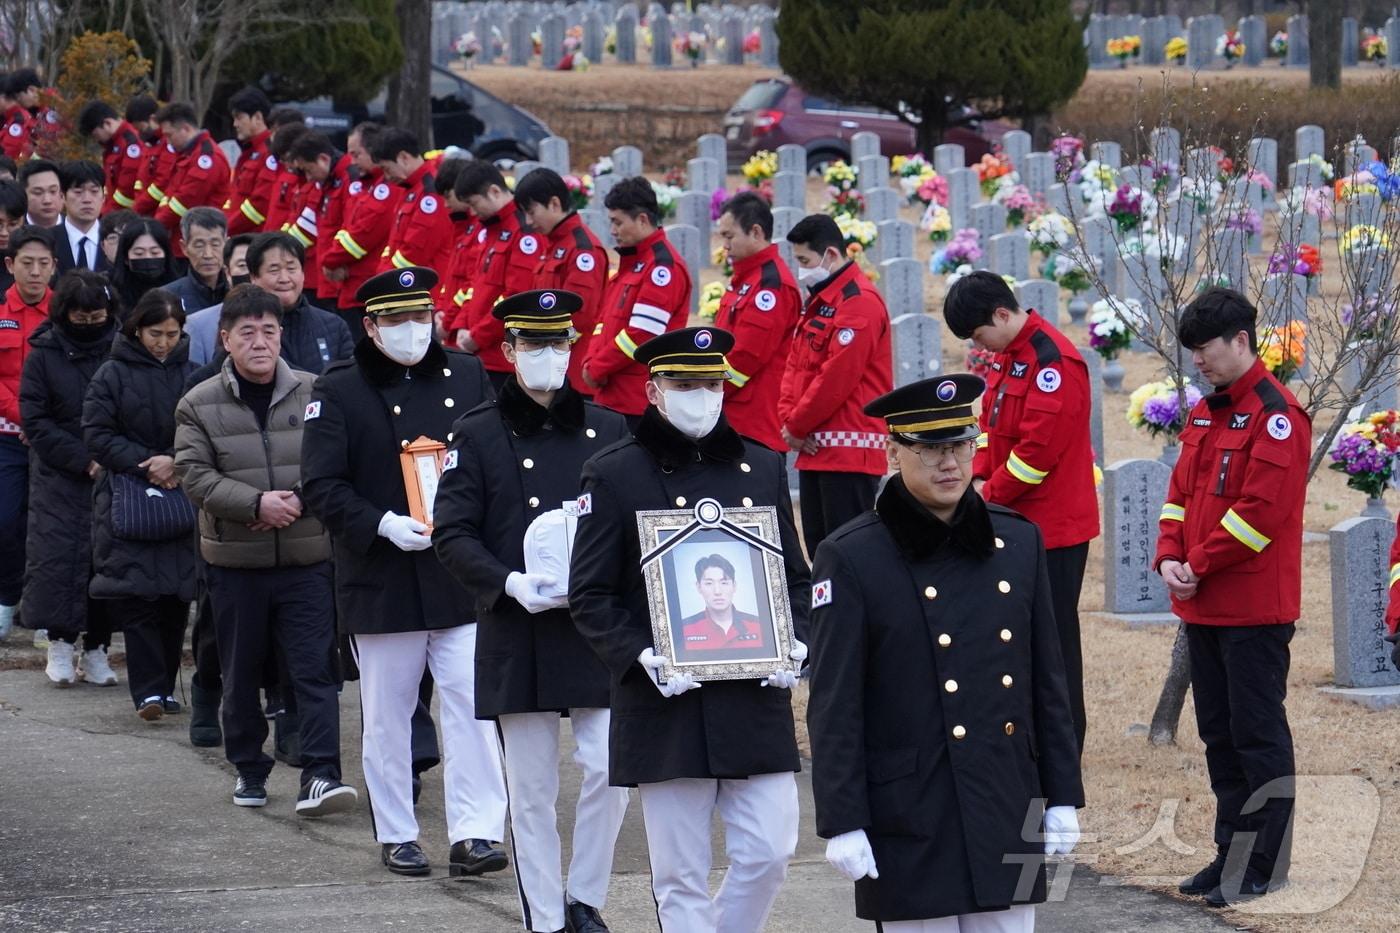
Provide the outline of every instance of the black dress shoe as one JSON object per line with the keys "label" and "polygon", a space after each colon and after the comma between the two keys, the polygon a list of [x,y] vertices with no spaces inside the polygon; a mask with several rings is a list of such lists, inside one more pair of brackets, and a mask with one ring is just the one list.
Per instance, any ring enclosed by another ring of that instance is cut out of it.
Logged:
{"label": "black dress shoe", "polygon": [[421,848],[416,841],[401,843],[382,844],[382,862],[392,873],[415,876],[428,875],[431,871],[429,863]]}
{"label": "black dress shoe", "polygon": [[1218,908],[1233,906],[1257,899],[1273,891],[1279,890],[1287,886],[1287,879],[1270,883],[1267,879],[1259,880],[1247,876],[1237,889],[1227,878],[1221,885],[1214,888],[1205,895],[1205,902],[1209,907]]}
{"label": "black dress shoe", "polygon": [[602,919],[597,909],[589,905],[579,902],[566,903],[565,915],[566,925],[566,933],[608,933],[609,929]]}
{"label": "black dress shoe", "polygon": [[1204,895],[1214,889],[1219,887],[1225,860],[1224,854],[1218,853],[1215,858],[1210,864],[1194,875],[1182,881],[1177,888],[1181,894],[1196,896]]}
{"label": "black dress shoe", "polygon": [[497,844],[479,839],[470,839],[455,843],[451,846],[449,858],[450,876],[470,876],[499,871],[507,867],[508,859],[505,853]]}

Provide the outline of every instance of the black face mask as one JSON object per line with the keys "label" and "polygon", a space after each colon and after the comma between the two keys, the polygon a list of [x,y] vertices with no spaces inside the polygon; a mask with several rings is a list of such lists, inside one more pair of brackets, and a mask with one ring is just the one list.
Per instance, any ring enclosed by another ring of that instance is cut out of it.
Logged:
{"label": "black face mask", "polygon": [[251,274],[246,273],[239,275],[234,275],[230,277],[230,287],[236,286],[249,283],[251,280]]}
{"label": "black face mask", "polygon": [[156,281],[164,275],[166,266],[164,258],[128,259],[129,268],[135,277],[144,281]]}

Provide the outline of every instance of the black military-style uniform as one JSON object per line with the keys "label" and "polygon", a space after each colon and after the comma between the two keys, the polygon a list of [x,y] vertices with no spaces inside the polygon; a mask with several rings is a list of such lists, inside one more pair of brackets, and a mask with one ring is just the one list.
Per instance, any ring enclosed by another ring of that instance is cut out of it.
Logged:
{"label": "black military-style uniform", "polygon": [[664,698],[636,658],[653,643],[635,514],[641,510],[685,508],[703,498],[715,498],[723,507],[776,506],[797,639],[805,642],[808,574],[793,522],[785,469],[779,454],[739,436],[722,417],[716,428],[698,443],[677,430],[649,405],[633,438],[608,448],[584,465],[584,496],[572,560],[569,600],[577,626],[608,668],[612,677],[611,782],[628,786],[686,778],[737,778],[758,774],[800,770],[788,690],[760,687],[760,680],[708,681],[702,689]]}
{"label": "black military-style uniform", "polygon": [[[1041,806],[1084,805],[1077,747],[1048,585],[1044,547],[1037,527],[1011,510],[985,503],[969,489],[949,525],[939,520],[913,498],[897,475],[887,483],[874,511],[847,524],[820,545],[813,565],[812,690],[808,712],[818,835],[829,838],[861,828],[867,832],[880,875],[855,882],[857,917],[880,921],[927,919],[1044,901],[1043,845],[1034,830],[1023,839],[1023,824],[1038,826]],[[1035,871],[1034,886],[1018,901],[1017,884],[1025,870]]]}
{"label": "black military-style uniform", "polygon": [[576,629],[567,608],[531,614],[504,592],[506,576],[525,567],[522,542],[531,520],[577,497],[584,462],[602,449],[628,436],[626,422],[620,415],[587,402],[568,385],[558,391],[548,410],[532,400],[513,378],[504,383],[499,400],[485,402],[456,422],[436,502],[434,543],[441,560],[474,597],[479,625],[476,659],[477,718],[494,718],[502,714],[608,707],[608,673]]}

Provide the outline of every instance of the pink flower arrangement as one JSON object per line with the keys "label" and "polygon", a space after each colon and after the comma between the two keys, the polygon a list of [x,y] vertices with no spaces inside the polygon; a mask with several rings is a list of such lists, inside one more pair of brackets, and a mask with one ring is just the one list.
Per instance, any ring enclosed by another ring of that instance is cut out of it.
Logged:
{"label": "pink flower arrangement", "polygon": [[1242,230],[1252,235],[1260,235],[1262,231],[1262,220],[1258,212],[1251,208],[1247,207],[1230,212],[1225,219],[1225,229]]}
{"label": "pink flower arrangement", "polygon": [[745,54],[754,55],[758,54],[761,50],[761,38],[759,30],[755,28],[748,33],[744,38],[743,43],[743,50]]}
{"label": "pink flower arrangement", "polygon": [[1036,207],[1036,202],[1025,185],[1018,184],[1011,187],[1000,201],[1007,210],[1007,221],[1008,227],[1017,227],[1022,225],[1034,211]]}
{"label": "pink flower arrangement", "polygon": [[948,199],[948,187],[946,179],[940,175],[936,175],[924,181],[920,186],[917,192],[918,198],[927,204],[936,203],[946,207]]}
{"label": "pink flower arrangement", "polygon": [[1076,137],[1066,135],[1055,138],[1051,143],[1049,151],[1055,158],[1056,176],[1059,181],[1063,181],[1067,179],[1072,171],[1083,164],[1083,141]]}
{"label": "pink flower arrangement", "polygon": [[1140,191],[1128,185],[1120,185],[1106,211],[1122,231],[1135,229],[1141,224],[1143,209],[1143,197]]}

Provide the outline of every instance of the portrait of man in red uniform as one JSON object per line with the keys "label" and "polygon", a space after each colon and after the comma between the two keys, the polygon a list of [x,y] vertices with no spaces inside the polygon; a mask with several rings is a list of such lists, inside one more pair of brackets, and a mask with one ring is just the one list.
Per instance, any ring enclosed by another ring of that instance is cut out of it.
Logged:
{"label": "portrait of man in red uniform", "polygon": [[[765,625],[756,614],[742,610],[736,606],[736,575],[733,563],[717,552],[699,558],[694,565],[696,592],[703,603],[702,610],[682,619],[681,653],[722,651],[759,652],[769,650],[769,642],[764,636]],[[742,600],[753,607],[756,595],[750,591],[743,594]]]}

